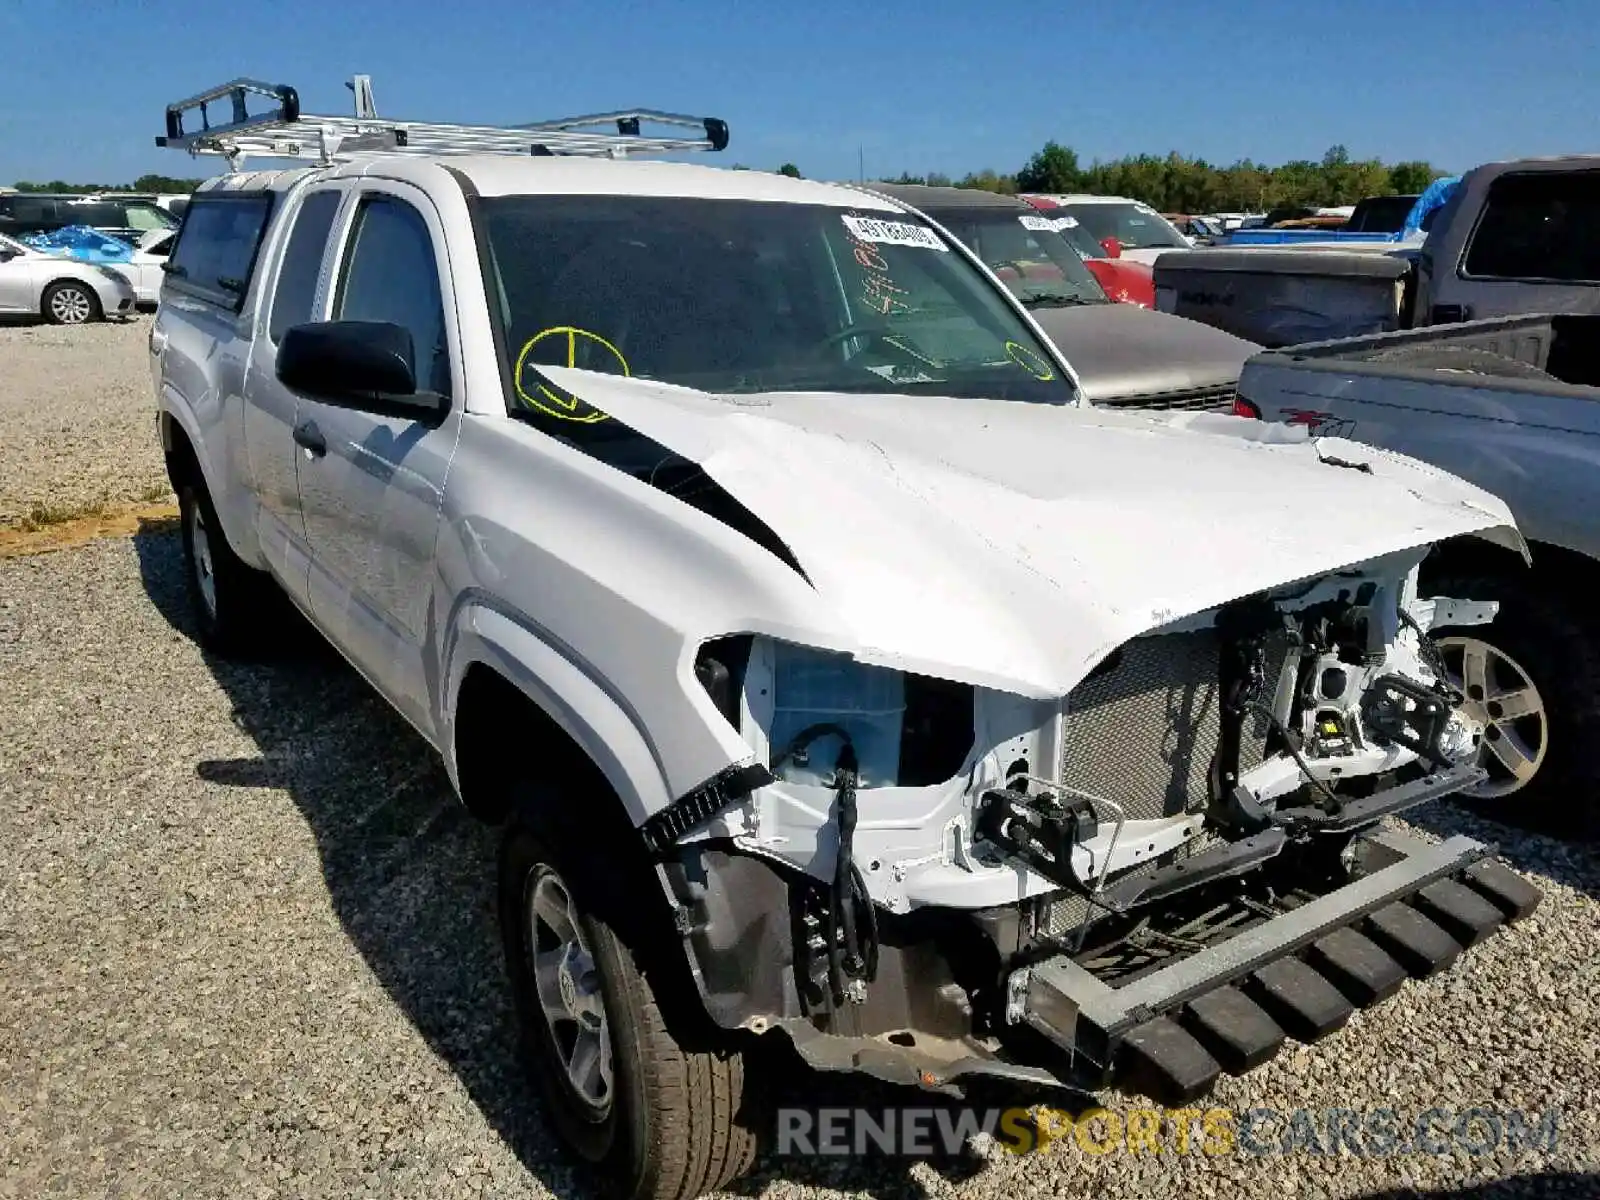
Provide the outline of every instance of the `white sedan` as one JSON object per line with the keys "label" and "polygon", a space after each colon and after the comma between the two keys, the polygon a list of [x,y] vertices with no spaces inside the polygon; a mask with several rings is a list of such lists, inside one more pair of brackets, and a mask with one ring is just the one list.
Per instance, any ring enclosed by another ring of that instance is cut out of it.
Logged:
{"label": "white sedan", "polygon": [[116,264],[95,264],[37,250],[0,235],[0,315],[36,315],[56,324],[80,324],[114,315],[129,315],[135,310],[136,296],[132,283]]}

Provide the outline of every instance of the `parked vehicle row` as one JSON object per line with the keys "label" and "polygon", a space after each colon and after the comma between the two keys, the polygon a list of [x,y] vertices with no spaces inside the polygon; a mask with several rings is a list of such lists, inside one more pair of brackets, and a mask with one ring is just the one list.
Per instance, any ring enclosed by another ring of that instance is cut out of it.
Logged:
{"label": "parked vehicle row", "polygon": [[1217,326],[1270,347],[1489,317],[1533,313],[1591,313],[1600,311],[1600,156],[1570,156],[1486,164],[1467,173],[1449,192],[1420,243],[1400,249],[1373,242],[1369,254],[1329,250],[1300,253],[1265,248],[1208,250],[1164,255],[1155,267],[1157,307]]}
{"label": "parked vehicle row", "polygon": [[[384,131],[365,81],[356,119],[303,115],[295,90],[238,80],[168,108],[162,144],[194,153],[298,155],[305,168],[226,175],[195,195],[173,249],[149,344],[159,432],[179,506],[198,636],[217,654],[257,653],[285,596],[437,750],[468,811],[504,827],[498,898],[511,992],[553,1125],[626,1196],[681,1199],[722,1187],[751,1164],[762,1107],[749,1056],[782,1039],[809,1065],[956,1095],[985,1078],[1042,1087],[1126,1087],[1180,1105],[1296,1041],[1313,1042],[1535,907],[1540,894],[1466,837],[1435,843],[1379,829],[1382,817],[1484,785],[1483,741],[1502,719],[1454,684],[1429,631],[1492,625],[1496,606],[1421,590],[1419,571],[1432,546],[1482,538],[1517,555],[1524,541],[1504,503],[1475,485],[1358,443],[1216,414],[1127,412],[1091,405],[1074,364],[1024,300],[1090,294],[1038,208],[949,204],[941,221],[882,191],[672,163],[609,162],[633,150],[722,150],[725,122],[645,113],[507,129],[409,124]],[[184,117],[265,99],[273,111],[189,134]],[[641,135],[655,121],[693,134]]]}

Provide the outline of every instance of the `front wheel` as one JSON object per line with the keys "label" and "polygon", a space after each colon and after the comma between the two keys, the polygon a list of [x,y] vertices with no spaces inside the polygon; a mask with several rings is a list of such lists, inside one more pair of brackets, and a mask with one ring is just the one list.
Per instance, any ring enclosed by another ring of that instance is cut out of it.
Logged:
{"label": "front wheel", "polygon": [[593,887],[598,866],[592,857],[547,845],[525,818],[511,821],[500,856],[499,907],[506,961],[524,1044],[556,1130],[573,1153],[597,1168],[615,1195],[632,1200],[686,1200],[720,1188],[750,1168],[758,1145],[747,1105],[743,1055],[729,1050],[685,1049],[667,1027],[654,987],[617,931],[587,903],[582,881]]}
{"label": "front wheel", "polygon": [[98,298],[88,285],[73,281],[55,283],[47,289],[41,299],[41,305],[44,316],[51,323],[61,325],[80,325],[97,319],[102,314]]}
{"label": "front wheel", "polygon": [[1593,836],[1600,831],[1600,707],[1594,688],[1600,671],[1600,643],[1593,628],[1557,588],[1513,578],[1464,576],[1429,581],[1429,594],[1500,602],[1500,610],[1490,624],[1432,630],[1450,681],[1464,696],[1463,709],[1484,727],[1479,761],[1490,777],[1466,796],[1484,816],[1565,836]]}

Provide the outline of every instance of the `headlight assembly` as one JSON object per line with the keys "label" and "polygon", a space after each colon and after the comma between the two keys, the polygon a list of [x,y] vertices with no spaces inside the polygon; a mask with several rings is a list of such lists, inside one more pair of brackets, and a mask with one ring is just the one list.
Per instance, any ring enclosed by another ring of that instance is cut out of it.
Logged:
{"label": "headlight assembly", "polygon": [[707,642],[696,657],[696,675],[720,710],[780,780],[797,785],[830,786],[843,749],[848,743],[858,763],[858,787],[925,786],[946,781],[958,773],[973,743],[974,695],[971,686],[862,663],[847,655],[759,637],[734,636]]}

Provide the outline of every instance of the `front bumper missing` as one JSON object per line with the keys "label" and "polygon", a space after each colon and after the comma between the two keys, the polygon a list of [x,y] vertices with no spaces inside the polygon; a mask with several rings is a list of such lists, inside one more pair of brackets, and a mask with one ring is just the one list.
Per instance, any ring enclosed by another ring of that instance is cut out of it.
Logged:
{"label": "front bumper missing", "polygon": [[1408,976],[1423,977],[1445,968],[1467,947],[1534,910],[1540,892],[1492,858],[1492,848],[1460,836],[1436,845],[1398,832],[1380,831],[1366,836],[1377,869],[1339,888],[1170,965],[1112,987],[1064,955],[1028,967],[1020,1017],[1072,1058],[1072,1077],[1084,1087],[1136,1090],[1168,1105],[1186,1104],[1207,1093],[1222,1071],[1238,1075],[1270,1059],[1288,1038],[1311,1043],[1342,1027],[1356,1007],[1366,1007],[1392,995]]}

